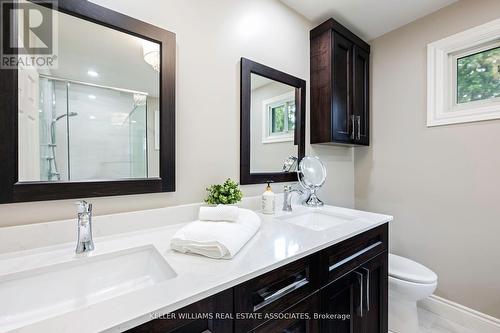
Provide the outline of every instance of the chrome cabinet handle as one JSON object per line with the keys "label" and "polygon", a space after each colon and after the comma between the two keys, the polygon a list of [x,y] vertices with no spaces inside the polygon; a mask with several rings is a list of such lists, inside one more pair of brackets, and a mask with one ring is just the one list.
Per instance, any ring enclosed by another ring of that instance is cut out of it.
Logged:
{"label": "chrome cabinet handle", "polygon": [[300,288],[309,283],[309,281],[307,277],[306,277],[302,279],[294,282],[278,290],[272,294],[265,297],[264,296],[264,300],[260,303],[254,306],[253,310],[256,311],[271,303],[292,292]]}
{"label": "chrome cabinet handle", "polygon": [[357,278],[359,285],[360,291],[359,302],[359,306],[357,309],[357,314],[361,317],[363,317],[364,313],[364,306],[363,302],[364,288],[363,289],[364,283],[364,275],[361,273],[356,271],[354,272]]}
{"label": "chrome cabinet handle", "polygon": [[361,269],[366,273],[365,284],[365,299],[366,311],[370,311],[370,271],[368,268],[362,267]]}
{"label": "chrome cabinet handle", "polygon": [[354,140],[355,138],[355,115],[351,115],[352,129],[351,135],[351,139]]}
{"label": "chrome cabinet handle", "polygon": [[357,122],[357,138],[355,139],[360,140],[361,136],[360,130],[361,126],[361,118],[360,116],[356,116]]}

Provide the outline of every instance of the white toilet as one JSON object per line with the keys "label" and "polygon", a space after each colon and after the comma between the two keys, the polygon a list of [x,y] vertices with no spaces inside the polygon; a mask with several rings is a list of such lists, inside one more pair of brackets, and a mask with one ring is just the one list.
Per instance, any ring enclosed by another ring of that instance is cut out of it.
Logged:
{"label": "white toilet", "polygon": [[432,294],[435,290],[437,286],[437,275],[425,266],[406,258],[389,253],[389,331],[396,333],[414,333],[418,332],[417,301],[424,299]]}

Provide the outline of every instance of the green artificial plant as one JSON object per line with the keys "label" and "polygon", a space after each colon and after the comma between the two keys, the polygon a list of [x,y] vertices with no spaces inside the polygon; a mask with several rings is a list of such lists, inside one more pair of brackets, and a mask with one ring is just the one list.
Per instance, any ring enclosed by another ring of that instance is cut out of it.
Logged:
{"label": "green artificial plant", "polygon": [[242,200],[242,193],[237,183],[229,178],[222,184],[218,184],[212,185],[206,189],[208,193],[208,197],[204,200],[208,204],[234,204]]}

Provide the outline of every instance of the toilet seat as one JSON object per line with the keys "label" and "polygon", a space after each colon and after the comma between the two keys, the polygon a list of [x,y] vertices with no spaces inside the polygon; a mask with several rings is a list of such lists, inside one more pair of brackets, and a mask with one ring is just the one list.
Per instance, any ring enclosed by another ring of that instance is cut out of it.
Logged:
{"label": "toilet seat", "polygon": [[397,279],[418,284],[429,284],[433,285],[437,283],[437,275],[432,271],[426,267],[418,263],[407,258],[392,254],[389,254],[389,276],[395,279]]}

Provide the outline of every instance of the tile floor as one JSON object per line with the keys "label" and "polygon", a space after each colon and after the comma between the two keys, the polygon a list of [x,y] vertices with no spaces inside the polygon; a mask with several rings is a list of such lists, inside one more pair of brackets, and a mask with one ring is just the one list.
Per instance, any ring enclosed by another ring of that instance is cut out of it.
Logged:
{"label": "tile floor", "polygon": [[447,319],[441,317],[433,313],[418,307],[419,323],[420,328],[419,333],[480,333],[464,327]]}
{"label": "tile floor", "polygon": [[480,333],[464,327],[456,323],[444,318],[440,317],[433,313],[420,308],[418,308],[419,316],[420,333]]}

